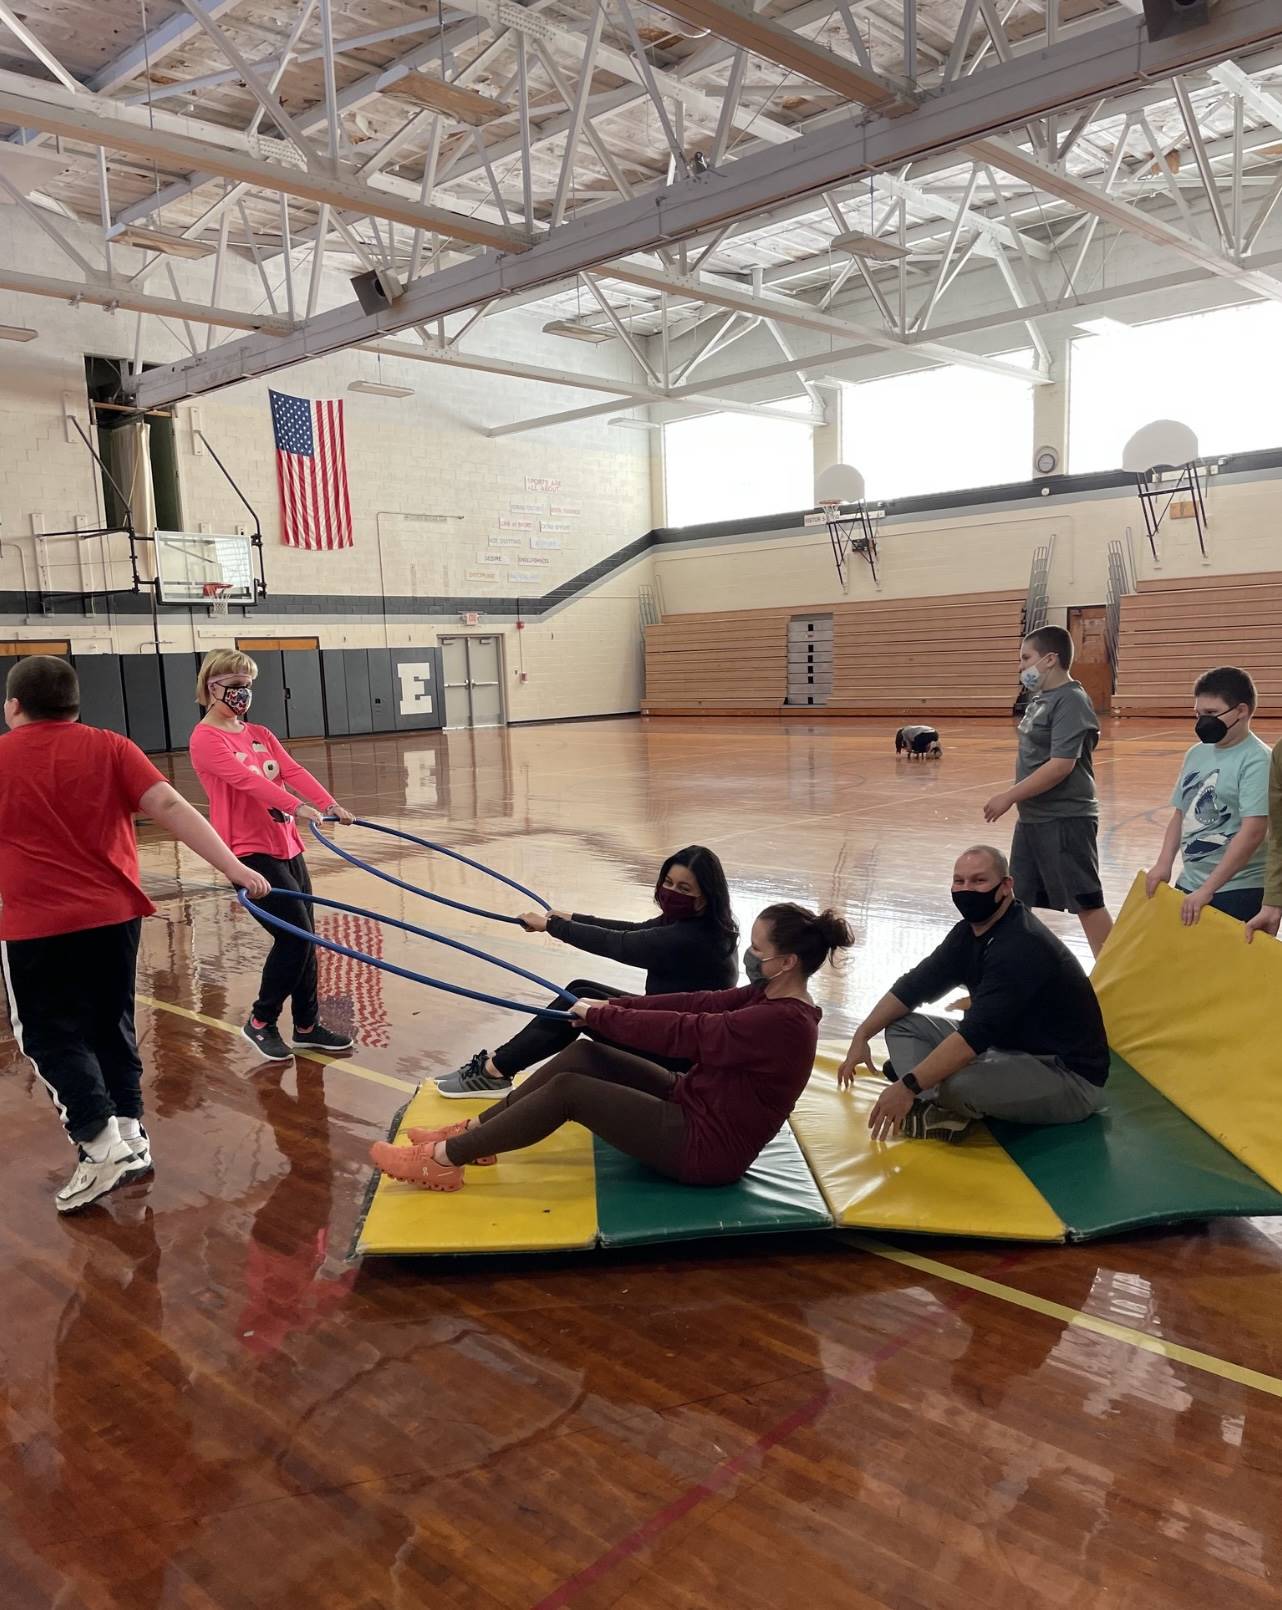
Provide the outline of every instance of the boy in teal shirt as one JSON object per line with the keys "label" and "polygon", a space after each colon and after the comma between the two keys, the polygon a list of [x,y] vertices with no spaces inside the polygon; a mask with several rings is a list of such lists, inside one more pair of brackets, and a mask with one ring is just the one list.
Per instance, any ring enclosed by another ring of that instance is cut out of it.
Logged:
{"label": "boy in teal shirt", "polygon": [[1255,687],[1248,673],[1236,667],[1220,667],[1204,673],[1194,687],[1195,730],[1199,741],[1187,752],[1170,802],[1174,808],[1157,862],[1146,877],[1149,898],[1160,884],[1170,881],[1177,851],[1182,854],[1182,869],[1175,887],[1186,896],[1180,914],[1185,925],[1195,924],[1207,904],[1245,923],[1256,917],[1263,905],[1269,801],[1270,749],[1250,729],[1257,700]]}

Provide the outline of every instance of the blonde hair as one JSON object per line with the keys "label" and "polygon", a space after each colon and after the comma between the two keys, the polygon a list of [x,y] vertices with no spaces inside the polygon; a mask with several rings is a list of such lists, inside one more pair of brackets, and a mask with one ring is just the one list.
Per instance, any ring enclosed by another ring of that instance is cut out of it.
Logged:
{"label": "blonde hair", "polygon": [[208,684],[211,678],[234,674],[248,675],[252,678],[257,677],[257,666],[253,659],[244,652],[234,649],[219,649],[207,653],[199,669],[196,681],[196,701],[203,709],[211,703]]}

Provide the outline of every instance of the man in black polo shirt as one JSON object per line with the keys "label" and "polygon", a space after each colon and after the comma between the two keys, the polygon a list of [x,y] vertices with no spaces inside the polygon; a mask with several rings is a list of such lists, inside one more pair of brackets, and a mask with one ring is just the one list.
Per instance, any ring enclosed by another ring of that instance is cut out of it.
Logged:
{"label": "man in black polo shirt", "polygon": [[[874,1139],[888,1139],[900,1132],[912,1138],[961,1139],[976,1118],[994,1117],[1032,1124],[1074,1123],[1100,1110],[1110,1058],[1100,1008],[1084,970],[1062,943],[1015,898],[1006,856],[990,846],[966,850],[954,867],[952,893],[962,918],[936,950],[895,984],[855,1033],[838,1081],[847,1088],[860,1065],[872,1069],[868,1041],[884,1029],[891,1058],[884,1071],[891,1082],[874,1107],[868,1123]],[[968,992],[971,1001],[960,1024],[915,1009],[959,988]]]}

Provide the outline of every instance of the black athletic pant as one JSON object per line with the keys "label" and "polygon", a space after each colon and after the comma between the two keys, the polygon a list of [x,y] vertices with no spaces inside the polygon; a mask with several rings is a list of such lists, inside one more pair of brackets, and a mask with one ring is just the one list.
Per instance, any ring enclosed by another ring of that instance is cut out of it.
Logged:
{"label": "black athletic pant", "polygon": [[530,1147],[569,1122],[577,1122],[614,1147],[659,1173],[679,1179],[685,1152],[686,1122],[683,1108],[668,1097],[681,1076],[633,1053],[587,1041],[567,1049],[480,1115],[480,1126],[448,1140],[445,1151],[453,1164],[467,1164],[478,1157]]}
{"label": "black athletic pant", "polygon": [[[520,1031],[492,1054],[494,1064],[506,1078],[510,1078],[574,1044],[583,1031],[578,1022],[532,1017]],[[579,999],[602,1001],[620,997],[627,992],[589,980],[575,979],[566,986],[568,992]],[[654,1057],[656,1064],[679,1073],[688,1071],[689,1061]],[[561,997],[548,1003],[552,1008],[564,1009],[565,1003]],[[613,1044],[605,1036],[593,1035],[596,1042],[603,1045]]]}
{"label": "black athletic pant", "polygon": [[93,1139],[112,1116],[142,1118],[141,1070],[134,1025],[135,976],[141,924],[137,917],[127,922],[36,939],[8,941],[1,946],[9,1018],[16,1042],[48,1090],[73,1143]]}
{"label": "black athletic pant", "polygon": [[[310,1028],[316,1024],[318,1015],[317,983],[318,975],[316,947],[311,943],[273,928],[258,918],[274,940],[264,967],[258,997],[252,1008],[253,1017],[263,1023],[275,1025],[286,999],[291,1000],[294,1029]],[[300,853],[288,862],[263,854],[243,855],[242,861],[267,877],[275,889],[291,889],[310,895],[312,887],[304,856]],[[309,932],[314,931],[312,902],[277,894],[249,907],[257,917],[256,906]]]}

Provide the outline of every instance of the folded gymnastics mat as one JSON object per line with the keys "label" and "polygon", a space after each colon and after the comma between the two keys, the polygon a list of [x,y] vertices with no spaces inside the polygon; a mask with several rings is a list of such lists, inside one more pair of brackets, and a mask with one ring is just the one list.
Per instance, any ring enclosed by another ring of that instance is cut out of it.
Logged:
{"label": "folded gymnastics mat", "polygon": [[791,1130],[785,1127],[766,1147],[746,1175],[733,1185],[724,1187],[689,1187],[662,1177],[597,1139],[595,1146],[597,1211],[602,1246],[637,1244],[831,1227],[832,1219]]}
{"label": "folded gymnastics mat", "polygon": [[1265,935],[1246,945],[1242,924],[1209,908],[1193,928],[1179,922],[1180,895],[1165,885],[1148,901],[1142,875],[1136,879],[1093,976],[1112,1046],[1157,1090],[1251,1170],[1278,1190],[1282,1183],[1282,944]]}
{"label": "folded gymnastics mat", "polygon": [[[364,1214],[358,1226],[352,1252],[357,1254],[414,1255],[461,1253],[545,1252],[585,1248],[595,1244],[598,1232],[592,1136],[578,1125],[568,1125],[538,1145],[505,1157],[500,1167],[468,1169],[466,1188],[456,1193],[431,1192],[376,1174]],[[390,1138],[409,1144],[404,1132],[411,1126],[436,1127],[456,1123],[477,1109],[439,1096],[432,1081],[424,1083],[393,1121]]]}
{"label": "folded gymnastics mat", "polygon": [[[1265,937],[1246,947],[1241,925],[1210,910],[1189,930],[1179,922],[1180,897],[1164,887],[1149,902],[1140,878],[1132,890],[1093,975],[1114,1052],[1104,1111],[1082,1123],[1062,1126],[978,1125],[961,1145],[908,1141],[872,1143],[866,1118],[884,1083],[862,1076],[850,1091],[838,1091],[836,1077],[844,1047],[821,1048],[814,1075],[785,1128],[741,1182],[726,1188],[689,1187],[664,1180],[572,1125],[528,1152],[510,1154],[494,1169],[470,1169],[465,1190],[446,1196],[377,1177],[354,1243],[355,1253],[408,1255],[566,1250],[829,1227],[1047,1242],[1081,1240],[1144,1226],[1216,1217],[1282,1214],[1282,1036],[1272,1020],[1282,995],[1282,945]],[[417,1092],[392,1129],[457,1122],[459,1104],[439,1097],[430,1083]]]}

